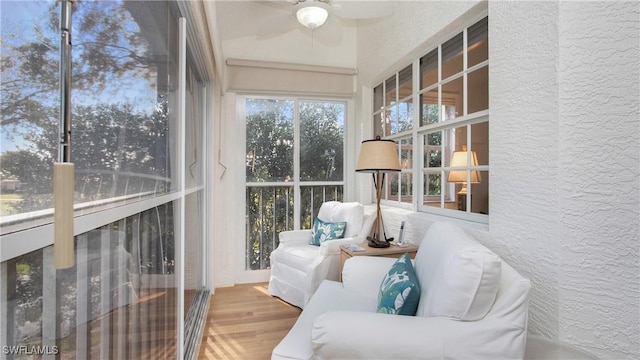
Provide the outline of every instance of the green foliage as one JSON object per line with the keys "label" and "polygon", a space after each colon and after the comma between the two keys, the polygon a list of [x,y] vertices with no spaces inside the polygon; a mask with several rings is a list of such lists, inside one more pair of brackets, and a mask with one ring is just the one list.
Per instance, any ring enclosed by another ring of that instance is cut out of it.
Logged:
{"label": "green foliage", "polygon": [[34,194],[51,193],[52,189],[52,175],[51,166],[53,160],[46,151],[40,154],[33,151],[23,150],[4,152],[0,157],[1,171],[3,178],[14,178],[20,181],[23,191],[25,191],[25,197],[29,197],[29,194]]}
{"label": "green foliage", "polygon": [[300,181],[339,181],[343,179],[344,139],[344,105],[335,103],[301,102],[300,107],[300,143]]}
{"label": "green foliage", "polygon": [[[124,194],[126,186],[128,191],[159,190],[155,181],[145,182],[152,189],[145,189],[140,176],[156,176],[161,179],[169,172],[168,153],[168,122],[165,102],[151,116],[138,112],[129,104],[103,104],[74,107],[74,142],[72,157],[76,170],[75,185],[77,201],[97,200]],[[28,133],[26,137],[32,145],[29,150],[10,151],[0,155],[3,177],[13,177],[21,181],[24,189],[24,201],[16,205],[19,212],[25,212],[52,207],[52,191],[53,187],[52,166],[57,148],[56,137],[58,131],[56,124],[50,123],[41,127],[41,131]]]}
{"label": "green foliage", "polygon": [[291,181],[293,174],[293,102],[289,101],[277,100],[247,99],[247,110],[246,126],[247,140],[246,144],[247,154],[246,174],[248,182],[281,181]]}
{"label": "green foliage", "polygon": [[[294,150],[294,102],[286,100],[262,99],[248,99],[246,103],[247,112],[246,121],[247,153],[246,172],[247,182],[293,182],[296,175],[293,168]],[[344,137],[345,106],[339,103],[303,101],[299,103],[300,135],[300,181],[343,181]],[[293,229],[294,221],[293,217],[294,203],[293,186],[279,186],[277,187],[247,187],[246,195],[247,217],[247,269],[264,269],[270,266],[269,254],[278,246],[278,232]],[[342,186],[329,186],[327,191],[324,186],[303,186],[301,193],[301,223],[303,227],[310,228],[310,222],[324,200],[342,200]]]}
{"label": "green foliage", "polygon": [[294,222],[293,218],[294,204],[293,187],[285,186],[287,187],[247,187],[246,193],[247,215],[247,245],[249,243],[247,257],[247,268],[253,270],[270,268],[270,254],[276,248],[279,243],[277,234],[282,231],[292,230]]}
{"label": "green foliage", "polygon": [[[167,94],[158,93],[155,111],[142,110],[130,96],[146,96],[155,92],[153,81],[158,74],[158,54],[153,55],[149,45],[149,38],[143,36],[133,14],[140,14],[139,4],[110,1],[79,1],[73,6],[72,61],[72,149],[71,159],[76,169],[76,201],[96,200],[139,191],[165,191],[170,184],[160,184],[148,178],[169,178],[168,135],[169,131]],[[59,127],[59,27],[60,5],[54,2],[48,7],[46,24],[36,17],[15,25],[16,29],[32,26],[28,31],[8,31],[0,46],[3,86],[0,92],[1,120],[3,134],[10,139],[17,139],[18,151],[3,152],[0,159],[3,177],[11,177],[22,181],[25,199],[14,207],[19,213],[44,209],[52,206],[52,164],[58,158]],[[3,16],[3,27],[11,28],[13,19]],[[166,8],[166,3],[158,2],[159,9]],[[128,95],[108,96],[123,91]],[[158,41],[167,34],[158,34]],[[122,99],[120,104],[113,99]]]}

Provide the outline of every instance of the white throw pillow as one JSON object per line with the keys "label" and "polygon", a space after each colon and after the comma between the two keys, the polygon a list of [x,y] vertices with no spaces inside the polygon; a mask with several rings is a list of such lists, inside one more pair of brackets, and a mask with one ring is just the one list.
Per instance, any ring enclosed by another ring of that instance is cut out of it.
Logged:
{"label": "white throw pillow", "polygon": [[335,201],[324,202],[319,211],[318,218],[319,218],[326,222],[347,222],[344,238],[350,238],[359,234],[363,226],[364,210],[364,206],[357,202],[348,202],[344,203]]}
{"label": "white throw pillow", "polygon": [[428,230],[421,244],[415,259],[415,270],[421,286],[421,295],[418,309],[416,315],[428,317],[444,317],[467,321],[481,320],[488,312],[494,303],[501,280],[501,261],[499,257],[488,249],[475,241],[455,224],[447,222],[435,222]]}

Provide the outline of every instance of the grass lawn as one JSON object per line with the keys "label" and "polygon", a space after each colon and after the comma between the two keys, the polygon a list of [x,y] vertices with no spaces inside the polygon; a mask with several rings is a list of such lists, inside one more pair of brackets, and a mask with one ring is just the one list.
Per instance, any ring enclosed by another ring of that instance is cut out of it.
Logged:
{"label": "grass lawn", "polygon": [[22,200],[22,194],[17,194],[11,193],[9,194],[0,194],[0,216],[5,216],[14,214],[17,212],[14,208],[15,204]]}

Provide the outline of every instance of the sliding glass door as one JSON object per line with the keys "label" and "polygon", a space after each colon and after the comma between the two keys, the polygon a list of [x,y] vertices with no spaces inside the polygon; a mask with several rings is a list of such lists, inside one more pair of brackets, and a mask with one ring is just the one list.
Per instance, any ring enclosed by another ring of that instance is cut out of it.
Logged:
{"label": "sliding glass door", "polygon": [[324,201],[343,200],[344,174],[345,125],[347,110],[346,103],[338,101],[266,98],[245,98],[246,147],[246,235],[245,270],[270,269],[270,254],[279,244],[278,233],[286,230],[311,228],[313,218]]}
{"label": "sliding glass door", "polygon": [[[167,1],[74,1],[72,23],[72,140],[71,161],[75,164],[74,193],[74,267],[55,270],[53,263],[52,165],[57,157],[60,96],[59,86],[60,1],[34,1],[0,1],[2,73],[0,163],[0,339],[1,359],[96,359],[168,359],[188,357],[191,304],[198,291],[206,290],[206,220],[207,216],[206,145],[207,120],[211,114],[209,82],[205,69],[192,65],[200,61],[188,57],[183,6]],[[197,43],[190,39],[191,55]]]}

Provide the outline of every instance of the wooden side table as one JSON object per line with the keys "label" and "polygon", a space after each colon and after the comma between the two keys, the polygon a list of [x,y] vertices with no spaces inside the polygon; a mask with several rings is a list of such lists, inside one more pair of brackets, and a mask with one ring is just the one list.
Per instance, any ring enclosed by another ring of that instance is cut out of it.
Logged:
{"label": "wooden side table", "polygon": [[367,242],[356,244],[365,249],[364,251],[354,251],[350,250],[343,245],[341,247],[341,257],[340,280],[342,282],[342,270],[346,260],[354,256],[375,256],[393,258],[397,258],[404,253],[409,253],[410,258],[414,259],[418,249],[418,245],[409,244],[403,247],[399,247],[394,244],[387,248],[372,248],[368,246]]}

